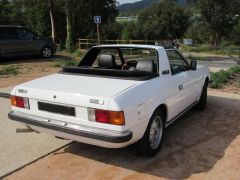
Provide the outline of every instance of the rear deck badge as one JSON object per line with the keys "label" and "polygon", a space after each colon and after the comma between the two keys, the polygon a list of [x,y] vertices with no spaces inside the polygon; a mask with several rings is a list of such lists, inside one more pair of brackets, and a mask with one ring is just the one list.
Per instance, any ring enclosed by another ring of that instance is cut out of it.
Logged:
{"label": "rear deck badge", "polygon": [[104,101],[102,100],[92,99],[91,98],[89,102],[93,104],[95,104],[104,105]]}
{"label": "rear deck badge", "polygon": [[21,93],[27,94],[28,91],[24,89],[18,89],[18,92]]}

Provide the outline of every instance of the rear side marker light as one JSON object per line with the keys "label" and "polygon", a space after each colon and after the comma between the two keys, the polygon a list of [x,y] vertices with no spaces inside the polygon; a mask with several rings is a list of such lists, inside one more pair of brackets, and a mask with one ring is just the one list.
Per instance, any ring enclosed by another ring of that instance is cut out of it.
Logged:
{"label": "rear side marker light", "polygon": [[88,109],[88,116],[90,121],[102,123],[107,124],[118,125],[123,126],[121,125],[125,125],[125,121],[124,114],[122,111],[110,111],[95,109]]}
{"label": "rear side marker light", "polygon": [[30,109],[29,103],[29,99],[27,98],[15,96],[11,96],[11,105],[17,107],[26,109]]}

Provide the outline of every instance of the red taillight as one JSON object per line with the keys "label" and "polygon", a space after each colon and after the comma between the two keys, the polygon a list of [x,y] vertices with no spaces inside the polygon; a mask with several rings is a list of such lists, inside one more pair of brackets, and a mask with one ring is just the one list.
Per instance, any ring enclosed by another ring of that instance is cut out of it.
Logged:
{"label": "red taillight", "polygon": [[24,103],[24,98],[20,97],[16,97],[16,106],[21,108],[25,108]]}
{"label": "red taillight", "polygon": [[125,121],[124,114],[122,111],[111,111],[95,109],[88,109],[89,120],[101,123],[116,125],[125,125]]}
{"label": "red taillight", "polygon": [[109,115],[108,111],[102,110],[97,110],[96,108],[95,113],[95,118],[96,122],[105,123],[109,123]]}
{"label": "red taillight", "polygon": [[29,104],[29,100],[30,99],[16,96],[11,96],[11,105],[17,107],[21,108],[30,109]]}

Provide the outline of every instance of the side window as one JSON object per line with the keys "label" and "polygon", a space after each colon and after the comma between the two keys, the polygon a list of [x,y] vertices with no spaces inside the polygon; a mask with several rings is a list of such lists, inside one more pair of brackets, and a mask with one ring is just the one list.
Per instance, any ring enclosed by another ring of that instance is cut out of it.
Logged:
{"label": "side window", "polygon": [[33,34],[23,29],[17,29],[18,38],[22,40],[33,40],[34,36]]}
{"label": "side window", "polygon": [[3,39],[3,30],[4,29],[0,28],[0,40]]}
{"label": "side window", "polygon": [[180,53],[175,50],[168,50],[166,51],[167,53],[170,65],[171,70],[173,75],[183,72],[187,70],[188,70],[188,66],[186,62]]}
{"label": "side window", "polygon": [[17,39],[17,35],[16,30],[15,28],[1,28],[0,31],[0,39],[3,40],[12,40]]}

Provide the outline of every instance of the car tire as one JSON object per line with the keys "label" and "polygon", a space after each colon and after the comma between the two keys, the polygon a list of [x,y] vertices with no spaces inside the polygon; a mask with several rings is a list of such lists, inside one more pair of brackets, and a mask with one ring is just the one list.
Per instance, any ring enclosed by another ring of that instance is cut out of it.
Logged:
{"label": "car tire", "polygon": [[157,110],[153,115],[151,118],[144,135],[142,139],[140,140],[138,144],[139,146],[139,153],[144,156],[151,157],[157,154],[159,151],[160,150],[164,135],[165,123],[165,117],[162,111],[161,110]]}
{"label": "car tire", "polygon": [[53,55],[53,51],[51,47],[47,46],[46,46],[42,48],[41,52],[41,56],[46,59],[49,58],[51,58]]}
{"label": "car tire", "polygon": [[201,111],[202,111],[206,108],[207,102],[207,93],[208,85],[208,81],[206,80],[204,84],[200,99],[199,98],[199,102],[195,105],[195,109]]}

